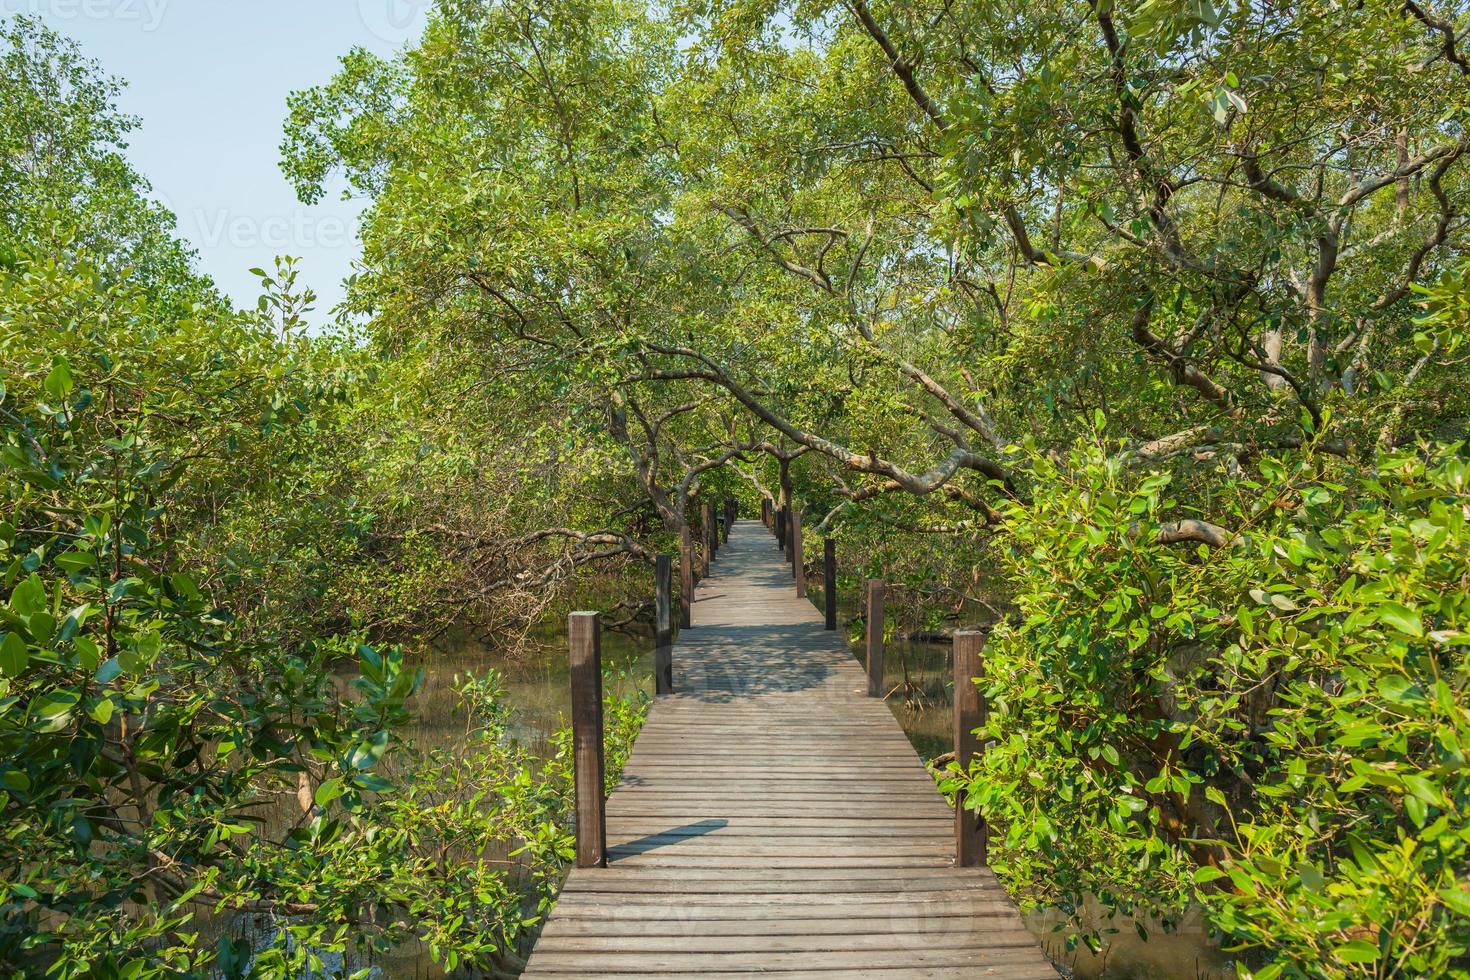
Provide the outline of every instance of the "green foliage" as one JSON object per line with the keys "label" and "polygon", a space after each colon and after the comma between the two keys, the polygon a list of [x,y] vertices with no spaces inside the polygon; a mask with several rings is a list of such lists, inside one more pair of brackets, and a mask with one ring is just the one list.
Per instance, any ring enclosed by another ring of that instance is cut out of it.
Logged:
{"label": "green foliage", "polygon": [[982,683],[993,705],[987,734],[996,740],[969,782],[968,799],[1004,830],[995,866],[1031,898],[1078,910],[1089,893],[1123,910],[1175,917],[1197,899],[1229,940],[1272,958],[1255,976],[1324,976],[1445,975],[1470,943],[1470,769],[1467,765],[1470,625],[1470,464],[1457,446],[1384,458],[1376,472],[1342,485],[1318,462],[1262,459],[1256,475],[1237,483],[1230,507],[1242,530],[1228,546],[1213,550],[1160,543],[1183,515],[1166,474],[1141,472],[1130,459],[1094,446],[1076,449],[1065,461],[1032,460],[1051,490],[1043,499],[1009,508],[1006,561],[1021,619],[993,632]]}
{"label": "green foliage", "polygon": [[[354,377],[333,349],[287,330],[300,303],[288,294],[268,293],[261,319],[198,312],[184,320],[160,319],[147,290],[106,284],[87,264],[24,260],[0,277],[0,419],[4,432],[0,554],[8,600],[0,609],[0,799],[5,819],[0,955],[11,967],[62,976],[191,976],[214,966],[230,975],[295,976],[335,951],[363,952],[418,938],[448,966],[516,963],[515,944],[555,888],[569,850],[571,784],[567,752],[546,764],[509,735],[509,718],[493,680],[465,688],[475,721],[456,749],[423,753],[401,741],[419,675],[396,648],[385,652],[283,617],[281,604],[315,596],[323,573],[281,574],[270,541],[310,535],[324,551],[343,533],[339,507],[293,509],[279,485],[317,486],[324,439],[350,414]],[[243,942],[199,943],[197,916],[267,914],[277,926],[254,955]],[[612,704],[608,707],[610,762],[615,773],[642,718],[640,704]],[[241,541],[242,526],[209,516],[215,509],[273,529],[261,540]],[[342,696],[334,670],[346,655],[359,661],[353,695]],[[290,283],[289,264],[273,281]]]}
{"label": "green foliage", "polygon": [[181,314],[196,303],[219,304],[214,287],[191,271],[191,253],[173,236],[174,216],[149,197],[150,186],[121,153],[138,120],[116,110],[123,83],[101,74],[97,65],[84,57],[77,46],[29,16],[13,16],[0,22],[0,153],[0,267],[26,247],[60,251],[77,245],[92,255],[100,273],[115,281],[126,277],[152,290],[162,309]]}

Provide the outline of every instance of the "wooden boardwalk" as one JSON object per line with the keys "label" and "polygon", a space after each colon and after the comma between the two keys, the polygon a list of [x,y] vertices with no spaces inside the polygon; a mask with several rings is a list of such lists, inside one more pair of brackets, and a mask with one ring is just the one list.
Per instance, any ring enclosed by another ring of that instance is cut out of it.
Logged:
{"label": "wooden boardwalk", "polygon": [[953,978],[1054,978],[1058,975],[989,870],[954,868],[954,817],[883,700],[866,697],[866,675],[810,602],[796,597],[790,570],[760,522],[739,522],[695,598],[693,629],[682,632],[674,649],[675,694],[657,700],[606,811],[610,866],[572,871],[528,963],[525,980],[559,977],[654,977],[666,980],[737,974],[809,980]]}

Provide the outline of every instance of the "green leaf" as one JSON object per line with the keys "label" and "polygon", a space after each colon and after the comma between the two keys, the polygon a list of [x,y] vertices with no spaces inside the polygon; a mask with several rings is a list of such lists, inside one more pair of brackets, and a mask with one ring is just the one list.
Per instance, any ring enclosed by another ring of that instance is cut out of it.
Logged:
{"label": "green leaf", "polygon": [[26,617],[45,608],[47,596],[45,587],[38,575],[32,574],[26,580],[15,587],[10,598],[10,607],[19,616]]}
{"label": "green leaf", "polygon": [[57,400],[65,399],[73,389],[73,381],[68,362],[64,356],[58,354],[53,360],[52,367],[43,383],[44,390]]}
{"label": "green leaf", "polygon": [[1226,872],[1214,866],[1201,866],[1195,870],[1193,877],[1193,881],[1198,884],[1207,883],[1221,878],[1226,877]]}
{"label": "green leaf", "polygon": [[40,731],[49,733],[61,731],[69,726],[73,712],[77,705],[77,695],[69,691],[61,691],[43,696],[32,703],[30,709]]}
{"label": "green leaf", "polygon": [[1421,637],[1425,634],[1423,624],[1418,612],[1402,604],[1389,602],[1380,606],[1377,611],[1379,620],[1402,633],[1415,637]]}
{"label": "green leaf", "polygon": [[1438,895],[1447,907],[1462,916],[1470,917],[1470,892],[1454,888],[1447,888],[1439,891]]}
{"label": "green leaf", "polygon": [[89,552],[77,551],[71,551],[57,557],[55,561],[56,565],[69,573],[75,574],[96,566],[96,556]]}
{"label": "green leaf", "polygon": [[93,719],[100,724],[105,725],[109,722],[114,713],[115,707],[114,703],[108,699],[104,699],[99,701],[90,709],[89,714]]}
{"label": "green leaf", "polygon": [[1422,775],[1414,775],[1410,774],[1401,776],[1404,785],[1415,797],[1431,805],[1442,805],[1443,800],[1438,788],[1430,779]]}
{"label": "green leaf", "polygon": [[7,677],[17,677],[28,667],[30,659],[27,642],[16,632],[11,631],[0,645],[0,673]]}
{"label": "green leaf", "polygon": [[1352,963],[1367,963],[1377,961],[1381,955],[1377,946],[1364,940],[1358,939],[1341,945],[1335,948],[1334,953],[1341,961]]}
{"label": "green leaf", "polygon": [[32,641],[39,646],[45,647],[50,643],[54,633],[56,624],[55,619],[50,613],[43,611],[37,611],[29,617],[28,625]]}
{"label": "green leaf", "polygon": [[317,789],[314,795],[316,805],[324,807],[342,795],[343,788],[341,778],[334,777],[323,782]]}
{"label": "green leaf", "polygon": [[1425,700],[1423,690],[1409,679],[1400,675],[1388,675],[1379,678],[1376,683],[1379,693],[1387,700],[1397,703]]}

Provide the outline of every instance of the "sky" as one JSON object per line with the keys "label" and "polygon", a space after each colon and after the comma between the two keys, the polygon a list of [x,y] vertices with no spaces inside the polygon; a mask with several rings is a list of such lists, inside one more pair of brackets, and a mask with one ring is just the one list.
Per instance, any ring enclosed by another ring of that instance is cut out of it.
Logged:
{"label": "sky", "polygon": [[80,43],[85,53],[128,84],[119,108],[142,119],[126,151],[137,170],[151,180],[156,197],[177,214],[179,234],[197,249],[200,269],[240,306],[254,306],[260,289],[250,267],[271,269],[276,255],[289,254],[301,258],[302,281],[320,295],[312,320],[321,324],[342,296],[341,284],[359,253],[355,228],[362,201],[343,201],[335,194],[314,207],[300,204],[278,166],[288,92],[328,81],[341,55],[357,45],[387,56],[418,38],[430,0],[0,0],[0,15],[28,13]]}

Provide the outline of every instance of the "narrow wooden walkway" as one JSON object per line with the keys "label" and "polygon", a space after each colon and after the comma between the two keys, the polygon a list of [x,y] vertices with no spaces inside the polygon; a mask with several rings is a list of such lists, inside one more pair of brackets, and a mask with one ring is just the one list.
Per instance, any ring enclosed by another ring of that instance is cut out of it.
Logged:
{"label": "narrow wooden walkway", "polygon": [[674,651],[676,695],[657,700],[607,810],[610,867],[573,870],[528,963],[525,980],[559,977],[656,977],[660,980],[753,973],[768,977],[813,980],[1004,977],[1025,980],[1058,976],[989,870],[953,868],[953,816],[884,701],[866,697],[866,675],[811,603],[796,597],[790,571],[760,522],[739,522],[696,598],[693,629],[681,633]]}

